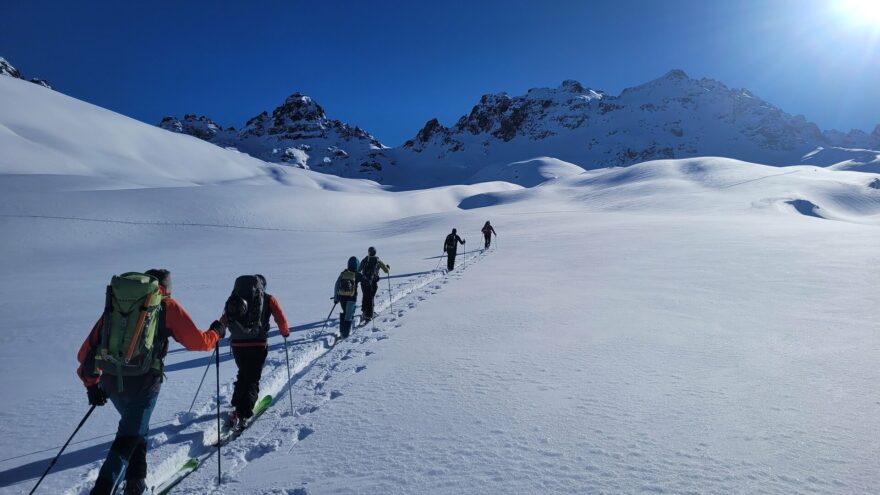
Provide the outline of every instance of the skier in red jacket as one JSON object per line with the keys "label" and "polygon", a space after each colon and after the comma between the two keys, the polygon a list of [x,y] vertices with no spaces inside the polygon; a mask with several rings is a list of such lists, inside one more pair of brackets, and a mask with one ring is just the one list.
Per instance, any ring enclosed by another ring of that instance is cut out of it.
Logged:
{"label": "skier in red jacket", "polygon": [[226,332],[225,326],[218,321],[214,321],[206,332],[199,330],[188,314],[171,296],[171,275],[168,270],[154,269],[144,273],[158,279],[162,297],[157,330],[154,355],[158,362],[157,369],[151,369],[143,375],[121,377],[122,388],[117,386],[118,377],[105,384],[102,380],[102,370],[96,366],[96,352],[100,344],[104,317],[99,318],[81,347],[77,356],[80,364],[77,372],[87,389],[89,404],[102,407],[109,398],[121,416],[116,436],[99,474],[91,494],[96,495],[112,494],[125,479],[124,495],[140,495],[146,492],[145,478],[147,473],[146,454],[147,450],[146,439],[151,415],[155,406],[163,379],[162,369],[170,336],[190,351],[211,351]]}

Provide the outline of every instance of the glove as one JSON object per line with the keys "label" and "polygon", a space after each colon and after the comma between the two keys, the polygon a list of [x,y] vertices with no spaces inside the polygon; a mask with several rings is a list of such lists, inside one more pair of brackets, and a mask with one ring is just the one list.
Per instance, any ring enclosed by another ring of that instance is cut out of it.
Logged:
{"label": "glove", "polygon": [[218,320],[216,320],[210,324],[210,329],[217,333],[220,339],[225,338],[226,334],[226,327]]}
{"label": "glove", "polygon": [[105,391],[99,385],[95,384],[87,387],[87,393],[89,404],[95,406],[102,406],[106,404],[107,400],[107,395]]}
{"label": "glove", "polygon": [[280,334],[281,332],[282,337],[286,339],[287,338],[289,337],[289,330],[285,329],[279,329]]}

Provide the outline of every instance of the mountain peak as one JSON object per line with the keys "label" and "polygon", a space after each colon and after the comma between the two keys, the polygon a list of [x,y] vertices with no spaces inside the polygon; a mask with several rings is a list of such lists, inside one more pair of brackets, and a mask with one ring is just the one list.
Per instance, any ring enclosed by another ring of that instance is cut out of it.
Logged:
{"label": "mountain peak", "polygon": [[295,92],[286,98],[284,103],[273,111],[273,116],[278,117],[285,117],[293,121],[307,120],[311,121],[326,120],[327,117],[322,107],[318,104],[310,97],[299,92]]}
{"label": "mountain peak", "polygon": [[672,80],[685,80],[690,78],[683,70],[679,69],[672,69],[665,74],[661,79]]}
{"label": "mountain peak", "polygon": [[14,67],[4,58],[0,56],[0,75],[4,75],[20,79],[22,74]]}
{"label": "mountain peak", "polygon": [[575,93],[584,93],[588,91],[579,81],[571,79],[567,79],[562,82],[559,89],[570,92]]}
{"label": "mountain peak", "polygon": [[[25,79],[21,72],[9,63],[4,57],[0,56],[0,76],[7,76],[12,78],[25,80]],[[46,80],[38,78],[31,78],[30,82],[44,87],[52,90],[52,86]]]}

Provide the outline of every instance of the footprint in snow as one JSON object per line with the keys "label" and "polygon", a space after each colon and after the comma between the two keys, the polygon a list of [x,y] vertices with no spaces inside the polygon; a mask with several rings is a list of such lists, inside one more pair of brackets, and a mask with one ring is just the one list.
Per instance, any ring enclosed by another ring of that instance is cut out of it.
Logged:
{"label": "footprint in snow", "polygon": [[355,373],[359,373],[363,371],[368,367],[365,366],[359,366],[355,369]]}
{"label": "footprint in snow", "polygon": [[300,441],[304,440],[306,438],[313,433],[314,433],[315,430],[309,427],[305,426],[303,426],[299,431],[297,435],[297,440]]}
{"label": "footprint in snow", "polygon": [[333,390],[330,394],[330,399],[332,400],[339,397],[343,395],[342,392],[341,392],[337,390]]}

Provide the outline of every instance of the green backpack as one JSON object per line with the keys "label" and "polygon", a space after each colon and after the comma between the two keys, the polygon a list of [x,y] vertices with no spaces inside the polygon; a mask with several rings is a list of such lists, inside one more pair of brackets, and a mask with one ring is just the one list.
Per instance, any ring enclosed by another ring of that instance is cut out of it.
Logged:
{"label": "green backpack", "polygon": [[159,289],[158,280],[150,275],[134,272],[113,276],[107,290],[105,309],[99,345],[95,358],[95,366],[101,373],[116,376],[118,391],[122,391],[123,376],[134,376],[143,375],[152,370],[162,371],[162,357],[158,351],[157,338],[159,317],[163,297]]}

